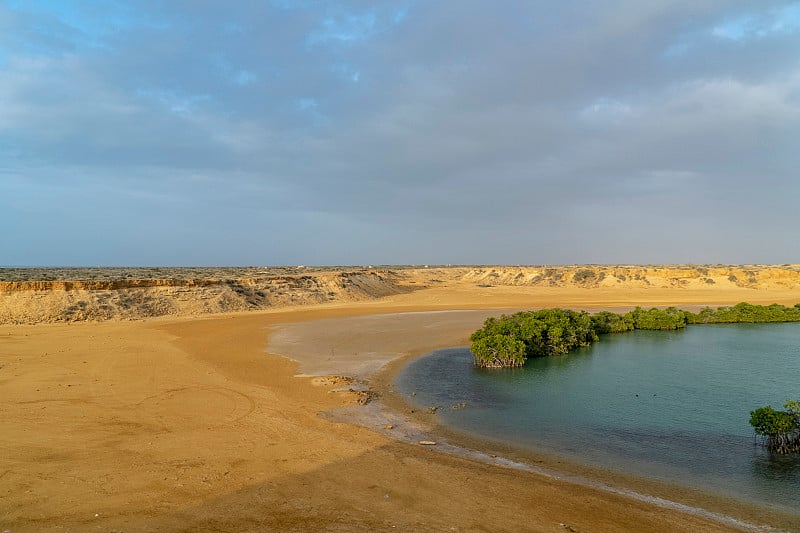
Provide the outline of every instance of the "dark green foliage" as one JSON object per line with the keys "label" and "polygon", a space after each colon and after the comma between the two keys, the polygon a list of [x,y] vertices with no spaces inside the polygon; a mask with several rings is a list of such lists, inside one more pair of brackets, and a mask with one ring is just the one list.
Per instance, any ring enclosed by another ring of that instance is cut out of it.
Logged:
{"label": "dark green foliage", "polygon": [[471,350],[475,358],[476,365],[487,367],[521,366],[528,357],[536,357],[552,355],[562,355],[579,346],[587,346],[598,339],[590,317],[587,313],[560,309],[548,309],[539,311],[520,312],[509,316],[503,315],[500,319],[490,318],[485,321],[484,326],[471,335]]}
{"label": "dark green foliage", "polygon": [[580,346],[587,346],[599,339],[592,325],[591,317],[585,312],[578,312],[562,309],[546,309],[538,311],[522,313],[521,324],[524,342],[531,345],[527,352],[531,356],[554,355],[563,355]]}
{"label": "dark green foliage", "polygon": [[674,307],[663,309],[652,308],[647,310],[638,307],[634,310],[627,314],[633,322],[635,329],[650,330],[675,330],[685,327],[687,320],[687,313]]}
{"label": "dark green foliage", "polygon": [[731,307],[721,307],[714,309],[707,307],[696,314],[687,313],[688,323],[699,324],[730,323],[766,323],[795,322],[800,321],[800,304],[790,307],[774,304],[768,306],[748,304],[743,302]]}
{"label": "dark green foliage", "polygon": [[702,324],[713,323],[716,319],[716,315],[717,311],[709,307],[705,307],[698,313],[687,313],[687,323],[692,324]]}
{"label": "dark green foliage", "polygon": [[624,315],[606,311],[602,311],[591,316],[593,326],[597,334],[618,333],[630,331],[634,330],[634,322],[629,313]]}
{"label": "dark green foliage", "polygon": [[528,311],[487,319],[482,328],[474,332],[470,338],[476,365],[487,367],[522,366],[528,358],[555,355],[563,355],[580,346],[587,346],[598,340],[598,334],[626,332],[636,329],[651,330],[678,330],[689,324],[789,322],[800,322],[800,304],[790,307],[774,304],[765,306],[741,303],[731,307],[705,308],[696,314],[673,307],[662,309],[653,308],[646,310],[639,307],[623,315],[605,311],[593,315],[562,309],[546,309],[538,311]]}
{"label": "dark green foliage", "polygon": [[787,400],[784,411],[778,411],[769,406],[759,408],[752,411],[749,422],[756,434],[762,437],[767,448],[778,453],[800,452],[800,401]]}
{"label": "dark green foliage", "polygon": [[525,354],[526,346],[523,342],[517,339],[512,336],[495,333],[472,339],[471,350],[474,355],[475,359],[477,365],[490,368],[509,367],[515,367],[522,366],[526,360]]}
{"label": "dark green foliage", "polygon": [[751,412],[750,424],[758,435],[770,437],[776,437],[782,434],[789,433],[795,429],[795,421],[791,414],[785,411],[779,411],[774,409],[770,406],[765,406],[757,409]]}

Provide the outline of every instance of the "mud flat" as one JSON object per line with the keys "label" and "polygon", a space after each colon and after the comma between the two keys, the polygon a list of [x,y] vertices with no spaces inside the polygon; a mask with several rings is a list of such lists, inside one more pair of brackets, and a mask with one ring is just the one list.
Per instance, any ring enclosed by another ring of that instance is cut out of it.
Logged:
{"label": "mud flat", "polygon": [[[375,375],[378,367],[395,357],[413,357],[439,347],[464,343],[470,331],[492,310],[558,306],[598,308],[672,304],[797,303],[796,289],[684,288],[479,287],[475,284],[440,285],[377,299],[198,318],[165,318],[140,321],[0,326],[0,529],[15,531],[112,530],[133,531],[262,530],[561,531],[732,531],[755,524],[800,531],[796,518],[709,500],[709,509],[742,522],[729,521],[605,487],[629,486],[614,472],[575,472],[572,465],[551,465],[541,458],[515,456],[513,450],[489,449],[433,427],[434,447],[394,438],[406,424],[427,432],[431,421],[407,416],[401,398],[392,398],[390,374],[403,360],[395,359]],[[373,428],[357,424],[353,414],[381,403],[358,406],[362,392],[344,377],[349,373],[360,379],[373,374],[370,385],[382,393],[394,422]],[[639,492],[678,502],[700,497],[659,487],[635,486]],[[480,456],[441,453],[446,441],[490,452]],[[290,347],[289,359],[273,353]],[[320,334],[323,325],[334,336]]]}

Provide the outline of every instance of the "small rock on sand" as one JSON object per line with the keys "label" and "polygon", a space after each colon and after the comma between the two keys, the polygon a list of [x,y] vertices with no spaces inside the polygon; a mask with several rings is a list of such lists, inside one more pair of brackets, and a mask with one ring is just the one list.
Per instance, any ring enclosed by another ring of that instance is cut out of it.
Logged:
{"label": "small rock on sand", "polygon": [[419,444],[422,445],[426,445],[430,446],[438,444],[434,441],[430,441],[424,440],[423,441],[419,441]]}

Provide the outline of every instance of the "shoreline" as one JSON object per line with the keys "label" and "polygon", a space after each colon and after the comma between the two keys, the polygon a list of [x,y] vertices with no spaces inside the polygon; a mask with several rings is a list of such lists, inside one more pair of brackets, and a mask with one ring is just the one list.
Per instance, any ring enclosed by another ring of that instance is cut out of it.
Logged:
{"label": "shoreline", "polygon": [[[379,427],[369,429],[320,413],[359,412],[358,397],[333,381],[299,377],[301,365],[267,351],[268,338],[282,324],[405,312],[481,309],[495,315],[506,309],[549,307],[618,307],[680,303],[679,297],[662,303],[664,295],[657,291],[650,300],[622,294],[609,306],[603,294],[595,295],[594,305],[574,305],[575,300],[586,301],[592,291],[499,291],[489,297],[483,289],[472,292],[422,291],[374,302],[188,318],[67,325],[0,326],[0,350],[10,355],[0,361],[3,398],[0,411],[0,493],[0,527],[14,531],[53,531],[62,529],[173,530],[391,530],[540,531],[716,531],[736,530],[735,526],[593,487],[441,453],[422,445],[397,442]],[[369,383],[385,393],[380,405],[392,406],[391,383],[381,386],[389,372],[438,347],[454,346],[472,331],[472,324],[445,334],[429,327],[412,336],[404,332],[380,332],[381,340],[423,343],[385,366]],[[760,511],[747,521],[800,531],[800,520]],[[477,450],[546,468],[542,458],[526,458],[492,444]],[[618,474],[600,471],[597,478],[611,486],[627,486]],[[450,443],[470,444],[440,427],[432,428]],[[556,462],[554,470],[572,475],[569,464]],[[453,313],[430,314],[441,321]],[[402,405],[395,413],[405,421]]]}
{"label": "shoreline", "polygon": [[[426,429],[429,438],[441,445],[441,453],[466,456],[485,463],[503,466],[513,469],[533,472],[583,486],[595,488],[611,493],[623,495],[662,507],[706,518],[747,531],[782,531],[781,526],[766,525],[779,514],[789,523],[800,523],[800,513],[793,514],[724,494],[630,473],[609,467],[594,465],[576,458],[532,448],[525,448],[498,440],[464,431],[441,422],[423,406],[412,401],[404,394],[394,390],[395,380],[407,365],[420,358],[428,356],[429,352],[401,357],[385,365],[374,381],[380,393],[378,401],[392,411],[403,414]],[[404,439],[413,444],[413,440]]]}
{"label": "shoreline", "polygon": [[[800,514],[794,515],[753,502],[738,499],[733,496],[637,475],[583,462],[579,459],[559,455],[540,450],[527,449],[462,431],[442,423],[436,417],[395,389],[396,378],[408,364],[438,349],[452,347],[439,345],[433,348],[419,348],[382,361],[377,371],[365,374],[342,374],[356,379],[377,395],[371,404],[373,408],[368,414],[364,412],[365,407],[347,407],[345,412],[329,414],[330,420],[355,423],[408,444],[417,445],[419,441],[433,441],[438,443],[432,449],[447,454],[470,458],[489,464],[505,466],[519,470],[533,469],[537,473],[617,494],[622,494],[663,507],[712,519],[720,523],[747,530],[778,529],[760,525],[781,514],[789,522],[800,521]],[[438,313],[454,313],[487,312],[489,316],[513,312],[517,309],[468,310],[454,309],[445,311],[406,311],[366,316],[392,320],[411,315],[423,317]],[[596,306],[590,311],[603,310],[619,311],[628,308]],[[391,430],[384,429],[387,424],[393,426]],[[303,365],[305,361],[291,358]],[[355,321],[362,317],[347,317]],[[349,415],[354,415],[355,420],[348,420]],[[398,422],[407,427],[398,428]]]}

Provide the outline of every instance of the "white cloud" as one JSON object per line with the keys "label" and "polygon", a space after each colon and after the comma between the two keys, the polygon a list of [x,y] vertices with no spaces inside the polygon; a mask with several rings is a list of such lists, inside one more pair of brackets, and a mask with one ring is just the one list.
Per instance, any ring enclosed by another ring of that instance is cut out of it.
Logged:
{"label": "white cloud", "polygon": [[580,115],[585,121],[608,123],[612,124],[619,123],[634,115],[635,111],[631,105],[616,99],[603,97],[594,100],[592,103],[585,107],[580,111]]}
{"label": "white cloud", "polygon": [[[596,5],[562,2],[544,7],[521,3],[488,11],[480,1],[405,3],[406,8],[353,1],[222,5],[178,0],[130,5],[140,20],[162,20],[164,25],[138,24],[104,35],[105,49],[52,47],[53,38],[4,21],[2,42],[5,65],[0,74],[0,169],[18,184],[0,202],[14,205],[14,195],[37,199],[40,213],[57,212],[68,222],[79,220],[48,184],[56,180],[74,188],[81,219],[100,238],[108,232],[91,208],[102,197],[114,198],[116,210],[135,220],[137,211],[147,211],[151,228],[180,224],[195,248],[204,244],[188,228],[217,235],[239,233],[242,242],[260,241],[276,221],[286,230],[274,255],[263,252],[261,262],[310,263],[303,249],[346,249],[351,261],[376,261],[404,249],[404,262],[429,260],[429,251],[474,262],[525,261],[515,242],[553,255],[537,259],[579,261],[583,249],[597,260],[648,261],[667,250],[680,250],[702,262],[709,245],[668,236],[660,249],[650,242],[660,223],[670,221],[675,235],[690,232],[700,219],[669,221],[671,214],[689,206],[727,231],[742,226],[731,213],[745,207],[767,219],[768,210],[799,196],[800,79],[796,53],[798,36],[790,15],[757,15],[754,28],[768,28],[770,38],[754,38],[757,32],[743,22],[739,41],[713,36],[710,28],[722,27],[742,13],[728,2],[663,1],[646,4],[630,0]],[[585,231],[604,213],[610,213],[604,231],[626,235],[612,256]],[[478,231],[487,238],[502,232],[509,242],[493,244],[492,255],[473,246]],[[360,228],[358,240],[314,226],[336,220],[336,228]],[[43,243],[50,237],[32,222],[24,230]],[[798,211],[786,209],[784,227],[800,225]],[[323,230],[344,240],[333,244],[316,237]],[[235,255],[217,255],[208,262],[237,262]],[[118,249],[140,241],[129,231]],[[424,232],[436,246],[417,245]],[[771,245],[776,254],[785,247],[776,240]]]}

